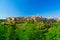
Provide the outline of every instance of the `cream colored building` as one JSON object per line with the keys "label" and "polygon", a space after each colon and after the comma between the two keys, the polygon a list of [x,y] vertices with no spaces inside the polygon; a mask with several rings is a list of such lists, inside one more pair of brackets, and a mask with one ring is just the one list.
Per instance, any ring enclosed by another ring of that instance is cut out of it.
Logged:
{"label": "cream colored building", "polygon": [[60,18],[55,18],[56,21],[60,21]]}

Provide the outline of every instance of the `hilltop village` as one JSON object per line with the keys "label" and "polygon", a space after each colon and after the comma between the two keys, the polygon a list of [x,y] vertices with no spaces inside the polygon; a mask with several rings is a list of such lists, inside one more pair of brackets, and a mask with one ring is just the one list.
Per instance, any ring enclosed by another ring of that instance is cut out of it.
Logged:
{"label": "hilltop village", "polygon": [[44,22],[48,22],[46,21],[51,22],[60,21],[60,18],[45,18],[41,16],[30,16],[28,17],[9,17],[5,19],[0,19],[0,21],[4,22],[2,23],[7,22],[7,23],[14,22],[18,22],[27,21],[31,20],[38,21],[42,20]]}
{"label": "hilltop village", "polygon": [[27,17],[10,17],[6,18],[6,21],[11,22],[15,21],[19,22],[17,21],[29,20],[33,20],[36,21],[34,20],[38,21],[40,20],[47,21],[59,21],[60,19],[60,18],[44,18],[41,16],[31,16]]}
{"label": "hilltop village", "polygon": [[[60,31],[60,18],[45,18],[41,16],[30,16],[28,17],[9,17],[3,20],[3,18],[0,22],[0,33],[1,37],[0,38],[3,40],[7,40],[7,38],[10,38],[8,40],[10,39],[11,40],[36,40],[34,39],[39,40],[50,40],[48,39],[52,40],[50,39],[54,40],[58,38],[60,40],[59,37],[60,39],[60,33],[59,35]],[[52,39],[52,37],[53,37],[53,38]]]}

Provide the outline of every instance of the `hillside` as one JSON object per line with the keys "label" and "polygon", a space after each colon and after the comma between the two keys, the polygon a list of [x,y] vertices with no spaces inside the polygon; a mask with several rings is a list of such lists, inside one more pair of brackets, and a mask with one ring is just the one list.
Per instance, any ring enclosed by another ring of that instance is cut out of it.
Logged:
{"label": "hillside", "polygon": [[0,24],[0,40],[60,40],[60,21],[56,21],[55,19],[51,19],[40,17],[28,17],[26,18],[22,17],[20,18],[13,18],[5,19],[3,22],[1,19]]}

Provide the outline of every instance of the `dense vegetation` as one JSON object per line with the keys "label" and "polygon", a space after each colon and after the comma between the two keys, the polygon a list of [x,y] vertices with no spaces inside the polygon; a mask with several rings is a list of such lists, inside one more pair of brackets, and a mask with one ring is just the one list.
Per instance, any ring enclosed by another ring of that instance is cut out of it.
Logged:
{"label": "dense vegetation", "polygon": [[50,22],[48,21],[45,22],[41,20],[39,21],[29,20],[27,21],[17,22],[13,22],[9,23],[5,21],[6,22],[0,22],[0,40],[60,40],[60,21],[52,22],[51,20]]}

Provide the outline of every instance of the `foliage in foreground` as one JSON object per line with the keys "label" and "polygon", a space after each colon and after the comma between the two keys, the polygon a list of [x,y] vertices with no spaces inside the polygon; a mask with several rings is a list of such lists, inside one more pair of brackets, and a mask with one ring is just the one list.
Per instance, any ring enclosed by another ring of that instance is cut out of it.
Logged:
{"label": "foliage in foreground", "polygon": [[18,23],[14,22],[16,23],[3,24],[1,24],[3,22],[0,22],[0,36],[0,40],[60,40],[60,22],[50,22],[46,21],[48,22],[40,21],[39,22],[37,21],[30,20],[28,21],[23,22],[19,23],[21,22]]}

